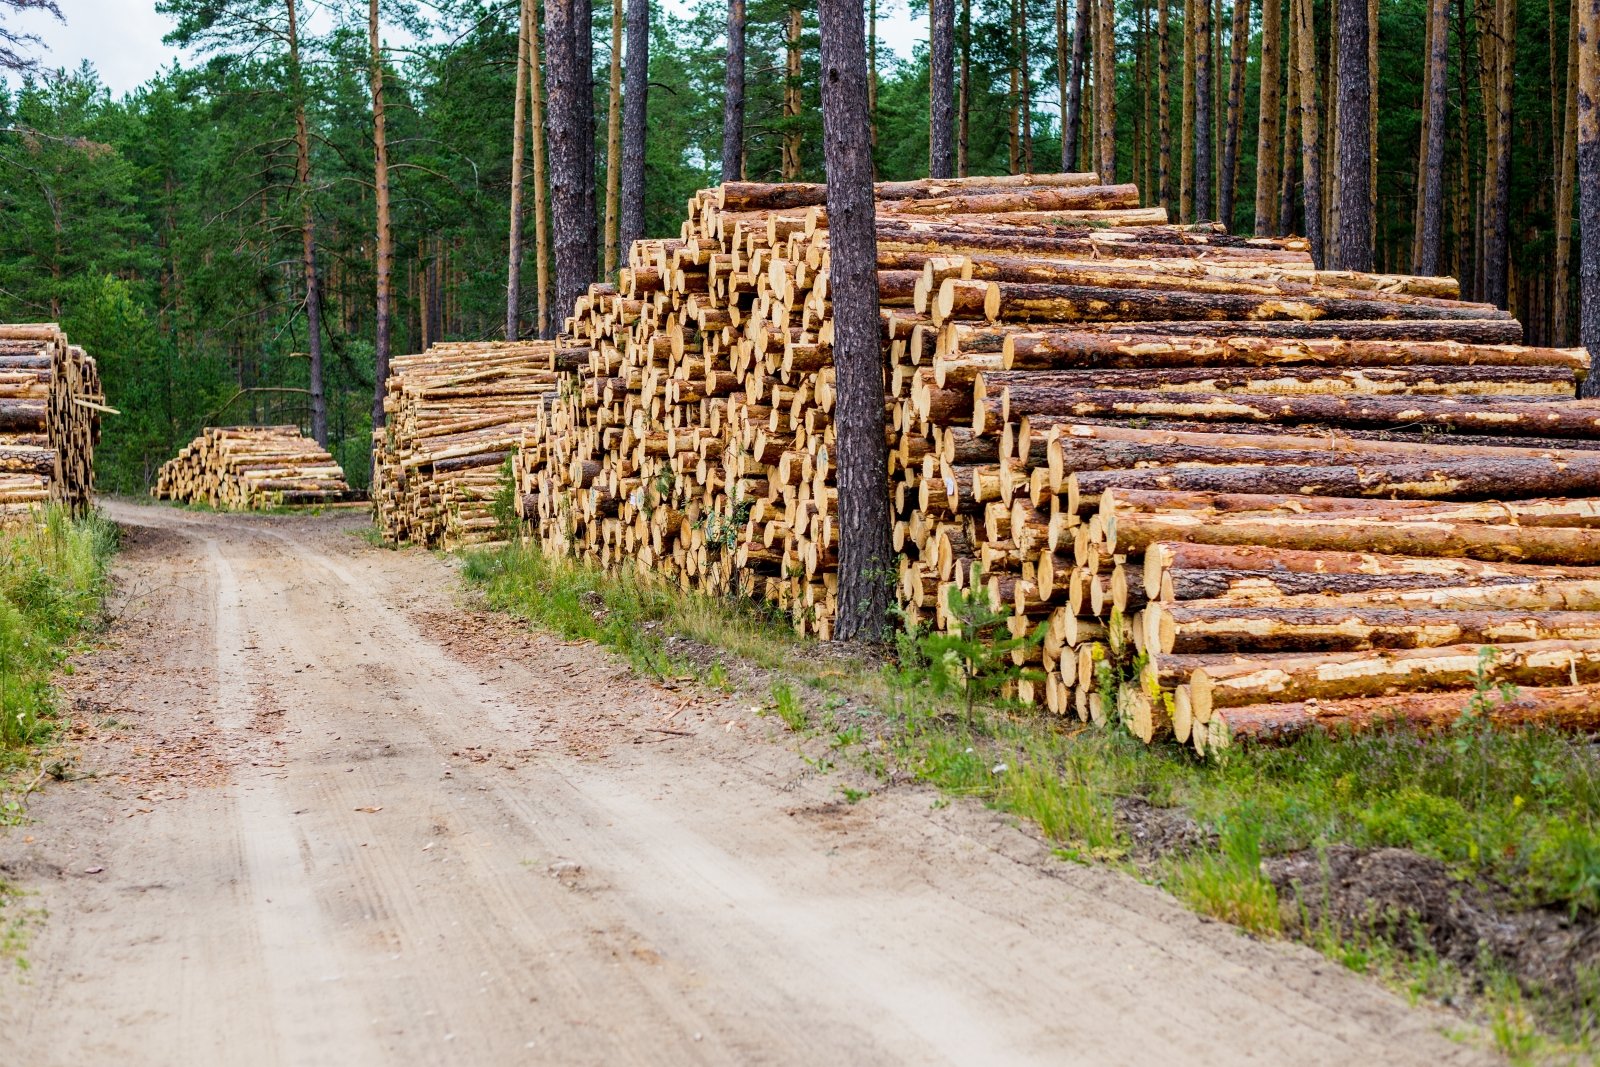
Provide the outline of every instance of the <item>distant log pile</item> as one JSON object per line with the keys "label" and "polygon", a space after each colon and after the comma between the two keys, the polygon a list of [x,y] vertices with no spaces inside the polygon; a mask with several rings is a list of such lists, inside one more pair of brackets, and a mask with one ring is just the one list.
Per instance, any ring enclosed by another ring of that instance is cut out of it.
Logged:
{"label": "distant log pile", "polygon": [[[877,221],[890,470],[901,603],[914,621],[951,628],[950,593],[980,586],[1018,635],[1042,631],[1018,694],[1061,714],[1122,723],[1147,742],[1168,737],[1207,752],[1236,740],[1290,737],[1314,727],[1365,727],[1395,715],[1425,727],[1458,717],[1476,685],[1522,685],[1515,701],[1489,700],[1491,718],[1592,728],[1600,675],[1600,404],[1575,399],[1589,362],[1584,351],[1523,347],[1521,324],[1494,306],[1461,301],[1453,279],[1316,271],[1301,240],[1231,237],[1212,227],[1164,226],[1127,186],[1102,186],[1093,174],[883,184]],[[827,638],[834,613],[837,541],[828,241],[821,186],[733,183],[696,195],[680,238],[637,242],[616,285],[594,285],[569,318],[565,343],[588,360],[529,427],[519,462],[519,510],[545,549],[657,573],[687,588],[764,598],[790,614],[799,630]]]}
{"label": "distant log pile", "polygon": [[493,542],[501,537],[492,507],[507,459],[521,442],[524,428],[543,412],[564,373],[588,363],[589,351],[567,352],[551,341],[437,344],[424,353],[393,359],[384,404],[388,424],[374,433],[373,505],[379,527],[388,541],[451,548]]}
{"label": "distant log pile", "polygon": [[0,515],[54,501],[78,512],[93,504],[93,454],[100,435],[100,414],[107,409],[95,360],[70,342],[55,323],[0,325]]}
{"label": "distant log pile", "polygon": [[293,425],[277,426],[209,427],[161,468],[151,494],[156,498],[237,510],[253,510],[334,503],[348,499],[352,493],[334,457]]}

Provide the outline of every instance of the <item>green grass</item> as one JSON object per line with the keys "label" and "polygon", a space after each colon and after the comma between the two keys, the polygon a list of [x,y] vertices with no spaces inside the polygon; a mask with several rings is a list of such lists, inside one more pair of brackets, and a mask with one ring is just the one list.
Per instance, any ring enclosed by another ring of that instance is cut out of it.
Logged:
{"label": "green grass", "polygon": [[100,609],[108,562],[116,541],[115,527],[97,516],[74,520],[58,510],[50,510],[41,523],[0,531],[0,749],[16,750],[45,740],[54,721],[51,676],[75,645],[78,635],[94,620]]}
{"label": "green grass", "polygon": [[536,548],[512,546],[464,555],[462,564],[465,580],[483,590],[492,606],[524,618],[567,639],[590,639],[622,652],[637,669],[657,677],[696,673],[692,667],[676,659],[667,647],[667,638],[676,636],[713,646],[765,668],[781,668],[797,645],[791,631],[753,604],[728,603],[647,580],[630,571],[609,575],[582,564],[546,556]]}
{"label": "green grass", "polygon": [[[1313,734],[1285,746],[1233,750],[1221,761],[1203,762],[1179,745],[1142,745],[1124,731],[1083,727],[992,702],[969,711],[970,667],[983,659],[960,636],[903,640],[896,665],[877,670],[805,654],[806,646],[755,607],[735,605],[515,548],[468,557],[465,575],[487,591],[492,603],[570,638],[589,638],[615,648],[655,673],[665,634],[687,636],[783,674],[770,683],[769,707],[792,731],[809,737],[814,722],[833,734],[831,746],[806,760],[822,770],[847,757],[877,773],[908,772],[952,795],[969,796],[1035,825],[1065,859],[1112,863],[1161,885],[1196,910],[1264,937],[1291,932],[1352,969],[1369,973],[1414,996],[1475,1003],[1497,1047],[1515,1057],[1587,1048],[1600,1030],[1600,980],[1559,1002],[1523,989],[1486,959],[1468,975],[1428,954],[1425,938],[1405,936],[1404,921],[1356,931],[1292,922],[1298,901],[1282,898],[1262,868],[1272,857],[1339,846],[1407,849],[1442,862],[1454,877],[1502,890],[1512,906],[1553,906],[1590,921],[1600,910],[1600,775],[1594,746],[1544,729],[1490,730],[1469,714],[1455,731],[1426,735],[1401,729],[1341,737]],[[1194,829],[1184,845],[1153,856],[1140,850],[1117,811],[1123,800],[1138,800]],[[873,719],[839,729],[832,710],[846,699],[878,709]]]}

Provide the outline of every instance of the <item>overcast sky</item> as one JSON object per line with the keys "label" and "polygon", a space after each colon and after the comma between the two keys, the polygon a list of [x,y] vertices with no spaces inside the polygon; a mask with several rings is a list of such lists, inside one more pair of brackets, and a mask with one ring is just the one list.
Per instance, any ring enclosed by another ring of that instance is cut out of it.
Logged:
{"label": "overcast sky", "polygon": [[[8,27],[39,35],[45,47],[37,50],[45,66],[75,68],[83,59],[91,62],[112,92],[119,95],[133,89],[180,56],[179,51],[164,44],[161,39],[173,27],[170,19],[155,12],[154,0],[59,0],[66,24],[36,12],[6,15]],[[886,46],[903,56],[909,55],[914,42],[926,39],[925,20],[910,18],[905,0],[879,0],[879,30]],[[690,8],[689,0],[664,0],[669,10],[681,14]],[[306,7],[318,6],[315,0],[306,0]]]}

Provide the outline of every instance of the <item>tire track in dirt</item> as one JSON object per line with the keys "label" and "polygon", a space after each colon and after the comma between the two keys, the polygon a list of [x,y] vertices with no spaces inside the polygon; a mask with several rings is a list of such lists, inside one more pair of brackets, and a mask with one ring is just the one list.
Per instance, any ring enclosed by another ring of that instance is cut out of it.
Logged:
{"label": "tire track in dirt", "polygon": [[[689,737],[649,733],[683,698],[634,678],[611,657],[463,611],[447,563],[421,552],[375,550],[353,536],[358,517],[227,516],[117,504],[134,544],[119,564],[125,587],[146,589],[148,618],[121,624],[71,681],[85,708],[115,705],[134,720],[131,735],[83,732],[82,763],[103,776],[45,792],[30,828],[0,832],[0,860],[52,913],[31,946],[32,976],[0,994],[0,1062],[164,1064],[854,1063],[1473,1063],[1482,1056],[1439,1035],[1449,1017],[1415,1010],[1300,947],[1252,942],[1118,873],[1062,865],[1037,841],[972,803],[933,809],[929,791],[898,786],[849,807],[737,700],[692,708],[673,720]],[[137,751],[179,752],[183,743],[214,753],[227,773],[140,809]]]}

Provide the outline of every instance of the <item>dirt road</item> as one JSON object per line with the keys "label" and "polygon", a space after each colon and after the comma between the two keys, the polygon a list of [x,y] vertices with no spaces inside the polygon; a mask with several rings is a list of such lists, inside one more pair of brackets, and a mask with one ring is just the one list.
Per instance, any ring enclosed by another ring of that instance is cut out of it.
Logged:
{"label": "dirt road", "polygon": [[29,825],[0,832],[0,874],[31,892],[21,906],[47,913],[32,927],[25,975],[0,975],[0,1063],[96,1065],[535,1064],[1473,1063],[1480,1055],[1440,1034],[1450,1019],[1419,1011],[1299,947],[1252,942],[1122,875],[1057,862],[1031,837],[973,803],[939,806],[925,789],[901,786],[848,806],[743,701],[701,705],[633,678],[617,660],[462,608],[448,562],[419,552],[376,549],[357,537],[362,518],[233,517],[115,504],[111,513],[129,529],[108,647],[83,659],[68,692],[85,724],[74,741],[86,778],[36,795]]}

